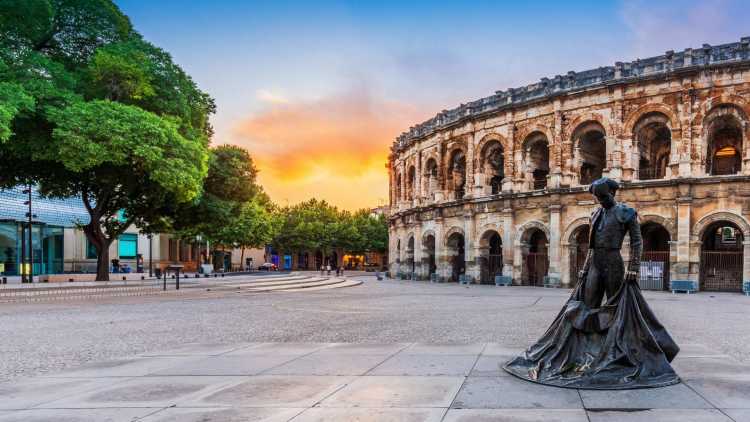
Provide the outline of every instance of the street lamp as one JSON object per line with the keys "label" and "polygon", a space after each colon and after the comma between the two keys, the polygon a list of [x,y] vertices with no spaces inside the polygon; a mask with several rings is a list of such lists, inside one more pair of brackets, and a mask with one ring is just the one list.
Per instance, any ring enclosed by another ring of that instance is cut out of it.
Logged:
{"label": "street lamp", "polygon": [[[36,215],[32,213],[32,185],[28,183],[28,187],[21,192],[28,195],[27,199],[23,204],[28,206],[28,212],[25,214],[28,219],[28,247],[29,269],[28,282],[33,284],[33,219],[37,217]],[[25,235],[22,229],[22,241]],[[24,259],[22,259],[22,264],[23,266]]]}
{"label": "street lamp", "polygon": [[149,277],[150,279],[153,275],[153,255],[152,240],[153,236],[150,232],[147,236],[149,241]]}

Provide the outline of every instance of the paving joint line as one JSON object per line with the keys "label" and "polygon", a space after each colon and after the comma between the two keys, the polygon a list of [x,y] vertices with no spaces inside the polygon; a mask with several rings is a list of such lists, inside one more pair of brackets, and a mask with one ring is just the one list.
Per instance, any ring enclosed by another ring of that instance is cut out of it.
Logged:
{"label": "paving joint line", "polygon": [[382,361],[376,365],[372,367],[367,371],[363,374],[360,376],[369,376],[372,372],[373,371],[382,365],[387,361],[399,354],[406,349],[414,345],[416,343],[407,343],[406,345],[395,352],[389,355]]}

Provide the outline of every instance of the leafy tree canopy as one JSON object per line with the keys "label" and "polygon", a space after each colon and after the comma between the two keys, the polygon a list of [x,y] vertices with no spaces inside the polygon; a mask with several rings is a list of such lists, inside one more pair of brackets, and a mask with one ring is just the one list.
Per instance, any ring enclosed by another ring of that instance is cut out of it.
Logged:
{"label": "leafy tree canopy", "polygon": [[[212,132],[208,118],[215,110],[214,103],[171,58],[169,54],[144,40],[132,27],[129,20],[111,0],[0,0],[0,161],[7,164],[0,167],[0,186],[12,186],[22,183],[37,183],[44,194],[55,196],[80,196],[92,217],[83,230],[99,254],[98,279],[108,279],[107,247],[131,222],[143,227],[166,227],[169,223],[160,212],[166,205],[190,202],[200,197],[208,167],[208,145]],[[126,221],[115,218],[122,210]]]}

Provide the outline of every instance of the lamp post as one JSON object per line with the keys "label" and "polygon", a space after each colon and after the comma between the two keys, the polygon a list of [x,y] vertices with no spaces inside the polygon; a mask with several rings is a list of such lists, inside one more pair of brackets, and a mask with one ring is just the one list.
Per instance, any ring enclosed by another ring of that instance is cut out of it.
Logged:
{"label": "lamp post", "polygon": [[[33,219],[37,217],[32,212],[32,185],[28,183],[27,189],[23,190],[23,193],[28,195],[27,200],[23,203],[28,206],[28,211],[26,215],[28,219],[27,223],[28,225],[28,247],[29,269],[28,282],[33,284],[33,260]],[[25,235],[22,229],[22,239]]]}
{"label": "lamp post", "polygon": [[152,241],[153,235],[149,233],[147,236],[149,241],[149,277],[150,279],[153,275],[153,254]]}

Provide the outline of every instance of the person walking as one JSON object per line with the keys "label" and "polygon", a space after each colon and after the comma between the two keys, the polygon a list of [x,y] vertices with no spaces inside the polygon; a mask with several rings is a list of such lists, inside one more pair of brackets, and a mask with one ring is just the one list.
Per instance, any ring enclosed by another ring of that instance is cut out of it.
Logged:
{"label": "person walking", "polygon": [[326,264],[326,268],[327,274],[329,277],[331,273],[331,267],[329,263],[327,266]]}
{"label": "person walking", "polygon": [[324,265],[321,265],[320,269],[321,273],[321,277],[322,276],[324,275],[324,271],[325,269]]}

